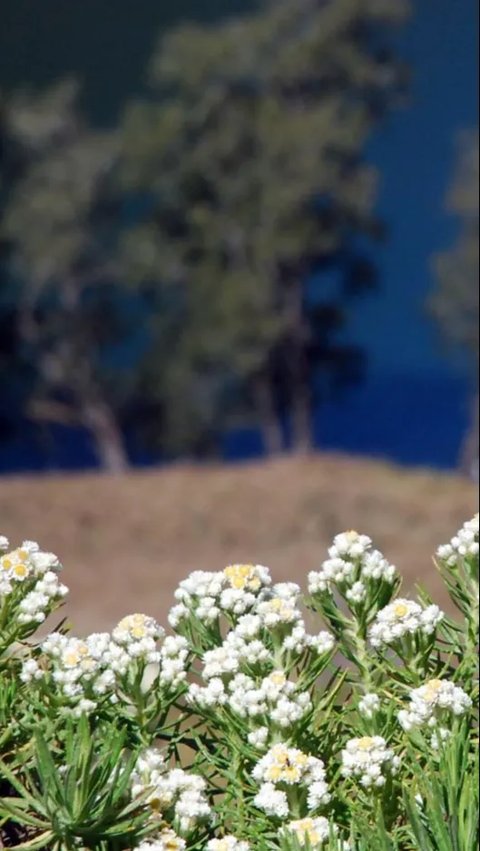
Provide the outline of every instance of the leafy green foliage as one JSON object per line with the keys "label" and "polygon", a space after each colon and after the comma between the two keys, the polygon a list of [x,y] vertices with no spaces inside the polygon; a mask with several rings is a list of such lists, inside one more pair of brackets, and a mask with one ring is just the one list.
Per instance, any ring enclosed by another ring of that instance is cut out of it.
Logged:
{"label": "leafy green foliage", "polygon": [[9,553],[7,540],[0,538],[0,601],[12,616],[3,620],[0,690],[0,838],[5,848],[101,851],[201,851],[368,851],[474,851],[478,821],[478,516],[437,552],[438,566],[460,618],[446,617],[421,590],[418,602],[399,597],[400,578],[367,537],[351,531],[336,537],[321,570],[309,574],[309,595],[304,601],[334,633],[307,634],[296,584],[272,585],[268,569],[258,565],[233,565],[218,573],[195,572],[180,584],[170,618],[174,633],[167,637],[151,617],[139,614],[125,617],[112,632],[75,639],[61,626],[40,643],[34,637],[40,605],[51,611],[59,604],[58,594],[42,602],[40,590],[53,583],[59,562],[29,542]]}

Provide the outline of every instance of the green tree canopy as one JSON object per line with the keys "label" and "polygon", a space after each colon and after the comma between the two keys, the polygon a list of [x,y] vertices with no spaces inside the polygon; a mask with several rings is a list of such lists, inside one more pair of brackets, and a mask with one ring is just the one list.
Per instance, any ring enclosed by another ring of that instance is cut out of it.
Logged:
{"label": "green tree canopy", "polygon": [[8,166],[4,183],[1,234],[11,258],[8,285],[12,293],[19,344],[35,373],[35,384],[28,412],[37,419],[84,426],[92,435],[99,459],[109,469],[121,469],[127,462],[116,414],[131,388],[119,385],[118,378],[107,357],[108,347],[129,331],[120,310],[113,263],[111,174],[117,158],[116,134],[93,131],[84,124],[77,106],[77,86],[67,80],[41,93],[22,92],[3,99],[3,144]]}
{"label": "green tree canopy", "polygon": [[435,258],[436,286],[429,303],[430,310],[440,329],[443,336],[453,351],[460,349],[467,353],[474,373],[476,386],[470,427],[461,450],[460,463],[465,472],[478,474],[478,370],[479,348],[479,139],[477,131],[464,134],[461,141],[454,179],[447,198],[448,209],[459,220],[459,234],[452,247]]}
{"label": "green tree canopy", "polygon": [[[277,413],[283,400],[290,413],[294,445],[302,450],[311,446],[310,419],[313,396],[313,370],[323,369],[327,376],[340,369],[352,347],[342,344],[337,334],[345,325],[351,298],[372,282],[368,265],[352,251],[357,236],[377,236],[378,228],[374,210],[378,175],[365,156],[365,144],[403,86],[403,71],[389,50],[389,34],[406,18],[406,4],[400,0],[281,0],[261,3],[258,12],[214,26],[183,26],[162,40],[151,63],[152,98],[128,106],[123,129],[123,187],[143,202],[144,214],[127,235],[123,245],[123,261],[127,276],[139,282],[154,282],[176,302],[179,318],[170,358],[159,379],[167,406],[166,430],[187,443],[202,422],[207,427],[224,411],[244,412],[262,425],[266,447],[274,451],[282,446]],[[351,252],[349,270],[338,293],[321,297],[314,306],[306,304],[306,277]],[[234,405],[228,407],[229,387]]]}

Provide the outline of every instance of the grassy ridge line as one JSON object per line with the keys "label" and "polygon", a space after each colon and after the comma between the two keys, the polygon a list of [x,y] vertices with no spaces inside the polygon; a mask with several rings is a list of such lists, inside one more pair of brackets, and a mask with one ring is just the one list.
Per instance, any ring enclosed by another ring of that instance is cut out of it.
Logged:
{"label": "grassy ridge line", "polygon": [[399,569],[409,587],[419,578],[434,592],[439,588],[430,558],[439,542],[448,541],[460,525],[476,511],[476,490],[472,484],[455,476],[402,468],[380,462],[335,455],[320,455],[307,459],[286,458],[266,463],[229,467],[180,466],[167,469],[132,473],[120,479],[90,474],[0,479],[0,531],[16,542],[27,536],[59,554],[66,567],[64,580],[72,591],[65,611],[73,618],[77,632],[109,628],[126,612],[145,611],[164,620],[177,582],[193,569],[222,569],[226,563],[251,560],[269,565],[276,580],[294,579],[301,583],[307,572],[319,565],[334,534],[352,527],[369,535]]}

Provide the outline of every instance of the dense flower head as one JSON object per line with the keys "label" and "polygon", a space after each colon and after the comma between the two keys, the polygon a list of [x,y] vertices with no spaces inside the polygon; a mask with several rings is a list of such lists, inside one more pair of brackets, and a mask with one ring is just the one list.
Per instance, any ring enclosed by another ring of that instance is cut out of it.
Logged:
{"label": "dense flower head", "polygon": [[401,725],[406,731],[424,726],[432,727],[449,715],[460,716],[467,712],[472,706],[472,701],[463,689],[448,680],[436,679],[431,679],[418,688],[410,691],[410,706],[408,710],[401,710],[397,716]]}
{"label": "dense flower head", "polygon": [[220,839],[213,839],[208,842],[206,847],[207,851],[250,851],[250,845],[247,841],[240,840],[231,835],[227,835]]}
{"label": "dense flower head", "polygon": [[42,665],[34,655],[24,659],[20,676],[23,682],[39,681],[44,678],[53,681],[75,715],[94,711],[100,700],[106,698],[112,702],[118,702],[118,694],[128,692],[130,673],[134,682],[143,676],[146,681],[145,687],[150,689],[159,686],[167,691],[178,687],[186,679],[189,654],[188,642],[182,636],[167,636],[159,648],[158,643],[164,635],[164,631],[153,618],[139,613],[123,618],[112,633],[94,633],[83,639],[56,632],[51,633],[41,644]]}
{"label": "dense flower head", "polygon": [[146,801],[155,817],[164,817],[166,813],[172,813],[172,818],[181,833],[189,833],[197,823],[209,817],[211,810],[205,795],[206,787],[206,781],[198,775],[179,768],[168,769],[161,753],[152,747],[139,757],[131,779],[132,787],[132,797],[136,798],[142,795],[146,795]]}
{"label": "dense flower head", "polygon": [[474,557],[478,557],[479,551],[479,516],[477,513],[472,519],[466,522],[449,543],[439,547],[437,551],[437,557],[448,566],[453,567],[456,565],[459,558]]}
{"label": "dense flower head", "polygon": [[320,806],[329,802],[330,796],[325,778],[325,769],[322,760],[304,753],[300,750],[281,743],[273,745],[255,767],[252,773],[253,778],[261,784],[259,791],[255,798],[255,805],[270,815],[274,815],[282,818],[288,815],[289,811],[288,792],[289,787],[303,787],[307,793],[307,806],[309,811],[314,810]]}
{"label": "dense flower head", "polygon": [[135,851],[184,851],[187,847],[185,840],[178,836],[173,830],[165,829],[153,839],[143,841],[140,845],[136,846]]}
{"label": "dense flower head", "polygon": [[222,612],[238,617],[248,612],[255,606],[257,599],[272,584],[268,568],[262,565],[246,564],[234,564],[227,567],[221,572],[194,571],[187,579],[181,582],[175,594],[177,605],[172,608],[169,617],[170,624],[176,629],[185,618],[193,615],[206,624],[215,622]]}
{"label": "dense flower head", "polygon": [[435,604],[424,608],[418,603],[408,599],[399,598],[378,612],[374,622],[369,631],[369,638],[372,645],[377,648],[383,644],[391,644],[405,636],[417,634],[428,636],[433,634],[438,624],[444,618],[444,613]]}
{"label": "dense flower head", "polygon": [[394,756],[393,750],[386,747],[385,739],[380,736],[362,736],[364,737],[350,739],[341,753],[342,761],[342,773],[345,777],[358,778],[364,787],[385,785],[385,768],[393,773],[398,769],[399,759]]}
{"label": "dense flower head", "polygon": [[359,710],[361,715],[370,720],[380,710],[380,698],[378,694],[374,693],[367,693],[359,700]]}
{"label": "dense flower head", "polygon": [[[287,837],[293,835],[302,848],[308,844],[310,851],[315,851],[325,845],[332,836],[338,835],[338,827],[330,823],[327,818],[320,816],[315,818],[309,817],[292,821],[285,825],[281,830],[281,834]],[[346,845],[342,843],[342,849],[346,850]]]}
{"label": "dense flower head", "polygon": [[68,593],[68,588],[60,582],[58,576],[61,566],[57,556],[51,553],[41,551],[37,543],[25,540],[22,545],[12,551],[8,551],[8,541],[3,535],[0,539],[0,600],[15,597],[16,611],[14,617],[19,624],[41,624],[53,609]]}
{"label": "dense flower head", "polygon": [[333,544],[328,551],[329,557],[323,564],[320,570],[310,572],[308,578],[309,594],[330,593],[335,585],[345,593],[346,598],[352,603],[361,603],[367,596],[369,583],[383,580],[389,584],[394,582],[396,575],[396,570],[394,566],[389,564],[382,554],[376,550],[372,550],[372,541],[368,536],[359,534],[354,530],[337,535],[334,539]]}

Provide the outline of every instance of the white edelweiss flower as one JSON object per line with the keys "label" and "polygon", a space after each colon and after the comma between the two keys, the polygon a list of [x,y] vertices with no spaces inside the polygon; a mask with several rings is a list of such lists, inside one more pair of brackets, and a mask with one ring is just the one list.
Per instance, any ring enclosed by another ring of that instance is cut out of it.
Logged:
{"label": "white edelweiss flower", "polygon": [[192,605],[196,607],[195,598],[201,599],[205,597],[217,598],[221,593],[225,580],[224,573],[199,571],[195,571],[180,583],[175,593],[175,598],[189,607]]}
{"label": "white edelweiss flower", "polygon": [[220,615],[220,610],[216,603],[216,598],[207,596],[200,599],[200,600],[196,609],[196,616],[203,622],[207,624],[214,623]]}
{"label": "white edelweiss flower", "polygon": [[417,633],[428,635],[432,634],[444,616],[443,612],[436,606],[430,606],[425,609],[418,603],[407,599],[399,598],[379,611],[369,631],[369,638],[372,645],[377,648],[383,644],[391,644],[405,636]]}
{"label": "white edelweiss flower", "polygon": [[362,602],[365,598],[367,594],[367,590],[365,586],[362,582],[359,581],[354,583],[350,589],[346,593],[346,597],[350,602],[354,603],[358,603]]}
{"label": "white edelweiss flower", "polygon": [[6,552],[9,548],[9,542],[8,538],[2,535],[0,535],[0,553],[2,553]]}
{"label": "white edelweiss flower", "polygon": [[279,626],[290,624],[294,624],[301,620],[301,613],[297,605],[297,600],[296,596],[287,597],[283,596],[273,596],[272,598],[262,601],[257,605],[256,612],[261,619],[263,625],[268,629],[273,629]]}
{"label": "white edelweiss flower", "polygon": [[345,749],[341,751],[342,763],[342,774],[346,777],[358,778],[363,786],[367,788],[371,786],[381,786],[385,784],[385,776],[384,771],[389,770],[392,774],[397,770],[399,762],[395,757],[393,751],[386,747],[386,741],[380,736],[365,736],[360,738],[354,738],[347,742]]}
{"label": "white edelweiss flower", "polygon": [[34,658],[30,658],[23,663],[20,675],[21,680],[26,683],[43,678],[44,674],[38,663]]}
{"label": "white edelweiss flower", "polygon": [[224,684],[222,680],[218,678],[212,678],[206,687],[202,687],[195,683],[190,685],[186,697],[187,703],[206,709],[224,705],[227,701],[227,696]]}
{"label": "white edelweiss flower", "polygon": [[178,605],[172,607],[169,612],[168,617],[168,621],[171,627],[175,629],[179,626],[181,622],[187,618],[189,614],[189,610],[187,606],[183,603],[179,603]]}
{"label": "white edelweiss flower", "polygon": [[360,699],[359,704],[359,711],[365,718],[369,719],[373,718],[374,714],[379,711],[380,707],[380,700],[379,696],[375,693],[367,693]]}
{"label": "white edelweiss flower", "polygon": [[[268,800],[272,789],[275,790],[277,786],[285,787],[298,785],[304,786],[307,791],[307,805],[310,810],[315,810],[320,806],[328,803],[331,797],[326,783],[324,764],[320,759],[310,756],[295,748],[289,747],[282,743],[277,743],[271,747],[254,768],[252,775],[255,780],[263,784],[260,790],[261,800]],[[259,804],[257,795],[256,806],[263,809],[269,814],[275,814]],[[274,798],[278,803],[281,799]]]}
{"label": "white edelweiss flower", "polygon": [[268,741],[269,735],[269,729],[266,727],[259,727],[248,734],[247,738],[249,743],[254,747],[262,751],[266,746]]}
{"label": "white edelweiss flower", "polygon": [[384,581],[392,584],[396,576],[396,570],[394,566],[389,564],[379,551],[371,549],[372,545],[371,539],[354,531],[350,531],[336,536],[333,543],[328,552],[330,557],[323,562],[321,569],[310,573],[308,579],[309,594],[331,592],[336,585],[349,601],[359,604],[367,598],[372,582]]}
{"label": "white edelweiss flower", "polygon": [[460,558],[478,557],[479,551],[479,516],[477,513],[472,519],[466,522],[463,526],[448,544],[440,546],[437,551],[437,556],[439,560],[451,567],[455,566]]}
{"label": "white edelweiss flower", "polygon": [[378,581],[382,579],[390,584],[392,584],[396,576],[396,570],[395,566],[391,565],[377,549],[366,553],[362,562],[361,573],[362,580],[371,579]]}
{"label": "white edelweiss flower", "polygon": [[230,834],[220,839],[213,839],[208,842],[206,847],[208,851],[250,851],[250,845],[248,842],[240,840]]}
{"label": "white edelweiss flower", "polygon": [[177,835],[173,830],[165,829],[154,839],[145,840],[135,847],[135,851],[183,851],[187,848],[186,841]]}
{"label": "white edelweiss flower", "polygon": [[210,816],[211,810],[205,795],[206,783],[202,777],[176,768],[168,771],[162,756],[155,748],[151,748],[139,757],[131,778],[132,799],[147,794],[147,803],[151,808],[153,813],[160,815],[166,810],[172,807],[181,832],[189,832],[201,821],[206,820]]}
{"label": "white edelweiss flower", "polygon": [[289,812],[288,798],[285,792],[277,789],[273,783],[263,783],[253,802],[255,806],[265,812],[267,815],[280,818],[284,818],[288,816]]}
{"label": "white edelweiss flower", "polygon": [[249,592],[256,594],[271,584],[271,578],[268,568],[262,565],[246,564],[235,564],[226,567],[223,573],[228,587],[235,590]]}
{"label": "white edelweiss flower", "polygon": [[320,633],[308,637],[308,644],[314,651],[320,655],[331,652],[335,645],[335,640],[332,634],[326,631],[321,631]]}
{"label": "white edelweiss flower", "polygon": [[466,713],[472,707],[472,701],[465,691],[449,680],[433,679],[428,681],[422,686],[410,692],[410,706],[408,710],[401,710],[398,714],[398,720],[404,730],[409,731],[414,728],[436,725],[438,721],[449,714],[459,716]]}
{"label": "white edelweiss flower", "polygon": [[244,639],[252,639],[257,637],[262,627],[261,619],[257,615],[251,614],[245,614],[240,617],[234,631],[236,635],[237,635]]}
{"label": "white edelweiss flower", "polygon": [[226,643],[212,650],[207,651],[203,657],[203,678],[209,679],[227,674],[233,674],[238,671],[240,664],[239,653],[230,645]]}
{"label": "white edelweiss flower", "polygon": [[331,825],[329,821],[324,817],[320,816],[315,818],[309,817],[289,822],[281,829],[281,834],[285,836],[294,835],[301,848],[305,847],[308,841],[308,847],[314,851],[321,848],[331,838],[332,834],[337,835],[338,829],[336,825]]}

